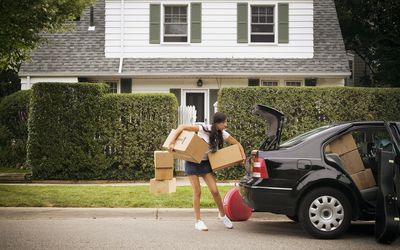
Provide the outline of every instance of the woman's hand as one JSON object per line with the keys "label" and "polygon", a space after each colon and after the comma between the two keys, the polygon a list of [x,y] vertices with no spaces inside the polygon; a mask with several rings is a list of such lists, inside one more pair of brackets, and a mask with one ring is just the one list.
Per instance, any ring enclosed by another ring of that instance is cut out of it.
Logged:
{"label": "woman's hand", "polygon": [[171,152],[174,150],[175,142],[171,142],[168,147],[168,151]]}

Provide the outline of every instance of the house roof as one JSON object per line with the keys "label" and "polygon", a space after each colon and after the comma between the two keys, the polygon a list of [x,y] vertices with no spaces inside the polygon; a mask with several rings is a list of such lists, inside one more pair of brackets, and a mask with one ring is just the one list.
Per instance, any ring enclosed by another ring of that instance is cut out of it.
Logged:
{"label": "house roof", "polygon": [[314,0],[314,58],[305,59],[244,58],[123,58],[122,74],[118,73],[120,62],[119,58],[105,58],[104,48],[105,40],[105,0],[98,0],[94,8],[95,14],[95,31],[88,31],[89,21],[89,9],[86,9],[74,32],[47,34],[43,35],[49,41],[31,53],[31,60],[23,63],[19,72],[20,76],[50,75],[55,76],[96,76],[100,75],[165,76],[202,76],[206,75],[215,76],[238,76],[285,75],[342,76],[349,75],[348,61],[333,0]]}

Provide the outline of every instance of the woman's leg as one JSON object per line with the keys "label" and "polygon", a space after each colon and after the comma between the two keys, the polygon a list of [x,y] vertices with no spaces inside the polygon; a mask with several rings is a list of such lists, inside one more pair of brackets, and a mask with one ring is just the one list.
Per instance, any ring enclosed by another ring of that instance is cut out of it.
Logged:
{"label": "woman's leg", "polygon": [[220,216],[225,216],[225,215],[223,207],[222,199],[217,186],[215,177],[212,173],[208,173],[204,175],[203,178],[207,185],[210,191],[219,210]]}
{"label": "woman's leg", "polygon": [[189,175],[188,177],[192,187],[193,195],[193,206],[195,214],[195,218],[196,222],[201,219],[200,216],[200,204],[201,192],[201,188],[200,184],[199,177],[195,175]]}

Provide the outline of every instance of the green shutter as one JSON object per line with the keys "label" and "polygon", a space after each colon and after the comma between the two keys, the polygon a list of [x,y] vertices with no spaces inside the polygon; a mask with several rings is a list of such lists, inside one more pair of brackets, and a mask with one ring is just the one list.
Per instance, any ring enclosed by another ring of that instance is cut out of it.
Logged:
{"label": "green shutter", "polygon": [[121,93],[132,93],[132,79],[130,78],[122,78],[121,81]]}
{"label": "green shutter", "polygon": [[191,43],[201,43],[201,29],[202,31],[201,24],[201,3],[191,3]]}
{"label": "green shutter", "polygon": [[237,42],[240,43],[248,43],[248,3],[238,3],[237,6]]}
{"label": "green shutter", "polygon": [[150,4],[150,25],[149,38],[149,42],[152,44],[159,44],[160,42],[160,4]]}
{"label": "green shutter", "polygon": [[278,6],[278,33],[279,31],[278,38],[278,43],[289,43],[289,16],[288,3],[279,3]]}
{"label": "green shutter", "polygon": [[171,88],[170,91],[170,93],[174,94],[176,96],[179,106],[181,105],[181,89],[179,88]]}

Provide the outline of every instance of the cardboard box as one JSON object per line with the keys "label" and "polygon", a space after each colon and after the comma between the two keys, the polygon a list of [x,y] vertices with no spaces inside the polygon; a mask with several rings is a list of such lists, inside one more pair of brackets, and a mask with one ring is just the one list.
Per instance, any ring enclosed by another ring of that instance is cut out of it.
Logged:
{"label": "cardboard box", "polygon": [[347,134],[342,136],[337,139],[329,144],[329,150],[333,153],[335,153],[339,155],[340,156],[346,153],[354,150],[357,149],[357,146],[351,133],[349,133]]}
{"label": "cardboard box", "polygon": [[351,177],[355,183],[359,190],[361,190],[375,186],[376,186],[376,183],[373,175],[371,169],[365,169],[365,170],[352,175],[351,176]]}
{"label": "cardboard box", "polygon": [[173,177],[173,168],[155,168],[155,179],[160,181],[165,180],[171,180]]}
{"label": "cardboard box", "polygon": [[348,152],[340,156],[340,158],[344,167],[350,175],[355,174],[364,170],[365,170],[364,164],[358,151],[358,149],[355,149],[355,150]]}
{"label": "cardboard box", "polygon": [[[205,154],[209,149],[208,143],[203,139],[198,136],[195,132],[187,131],[183,131],[178,137],[174,146],[174,150],[172,153],[175,158],[192,162],[199,163],[201,162]],[[175,134],[175,130],[172,130],[163,145],[164,148],[168,148],[174,134]]]}
{"label": "cardboard box", "polygon": [[239,145],[235,144],[228,147],[221,149],[214,153],[208,152],[208,156],[211,166],[213,170],[217,170],[229,167],[236,165],[244,160],[240,151]]}
{"label": "cardboard box", "polygon": [[154,178],[150,180],[150,192],[153,193],[171,193],[176,192],[176,178],[170,179],[172,180],[167,180],[159,181]]}
{"label": "cardboard box", "polygon": [[155,168],[173,168],[174,164],[174,162],[173,155],[168,151],[154,151],[154,162]]}

